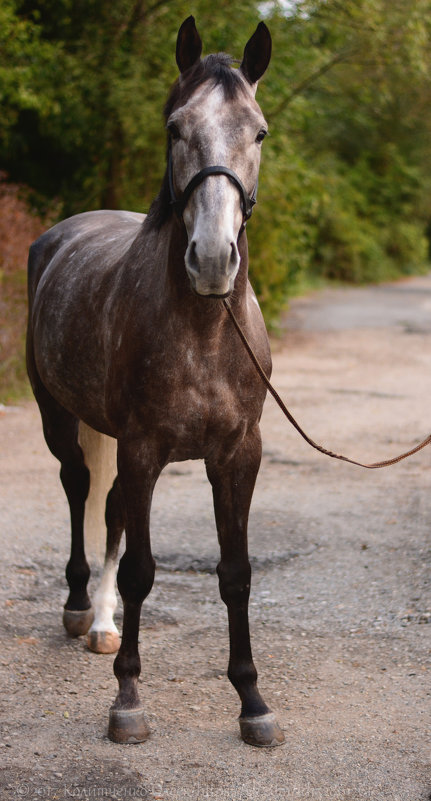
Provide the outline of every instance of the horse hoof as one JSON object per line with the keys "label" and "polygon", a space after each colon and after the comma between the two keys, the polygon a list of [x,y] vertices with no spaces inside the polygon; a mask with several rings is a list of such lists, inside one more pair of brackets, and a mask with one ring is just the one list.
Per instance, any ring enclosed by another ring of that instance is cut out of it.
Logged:
{"label": "horse hoof", "polygon": [[114,742],[124,744],[133,744],[145,741],[150,736],[150,731],[142,708],[124,710],[111,708],[109,715],[109,719],[108,738]]}
{"label": "horse hoof", "polygon": [[118,632],[104,631],[92,631],[90,630],[87,635],[87,647],[95,653],[106,654],[116,653],[120,646],[120,638]]}
{"label": "horse hoof", "polygon": [[270,712],[268,713],[254,717],[240,717],[239,720],[241,736],[244,742],[251,745],[259,747],[275,747],[281,745],[286,741],[283,733],[276,720],[274,713]]}
{"label": "horse hoof", "polygon": [[63,616],[63,624],[66,630],[69,635],[75,637],[83,635],[87,633],[94,619],[94,614],[91,606],[88,610],[72,610],[64,609]]}

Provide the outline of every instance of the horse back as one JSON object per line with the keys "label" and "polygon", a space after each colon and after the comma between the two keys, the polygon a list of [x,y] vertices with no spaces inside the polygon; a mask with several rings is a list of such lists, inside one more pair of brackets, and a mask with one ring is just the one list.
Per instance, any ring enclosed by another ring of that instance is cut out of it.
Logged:
{"label": "horse back", "polygon": [[68,246],[76,242],[81,249],[80,241],[87,240],[100,252],[104,245],[111,244],[111,250],[116,249],[112,247],[113,239],[118,237],[120,245],[133,241],[146,215],[130,212],[101,210],[79,214],[61,221],[41,235],[30,247],[28,263],[28,287],[30,304],[32,302],[41,277],[45,271],[62,252],[66,253]]}

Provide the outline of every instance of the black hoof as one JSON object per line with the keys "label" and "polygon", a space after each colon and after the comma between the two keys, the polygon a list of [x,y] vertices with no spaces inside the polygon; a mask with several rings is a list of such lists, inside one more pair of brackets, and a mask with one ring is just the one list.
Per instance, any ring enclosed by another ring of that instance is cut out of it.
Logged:
{"label": "black hoof", "polygon": [[270,712],[256,717],[240,717],[239,720],[241,736],[245,743],[258,747],[275,747],[281,745],[286,741],[283,733],[276,720],[274,713]]}
{"label": "black hoof", "polygon": [[75,637],[83,635],[87,633],[94,619],[94,615],[92,607],[88,608],[90,609],[79,611],[64,609],[63,616],[63,624],[66,630],[69,635]]}
{"label": "black hoof", "polygon": [[113,742],[125,744],[133,744],[145,741],[150,736],[150,730],[146,721],[143,709],[139,708],[135,709],[125,710],[110,708],[109,721],[108,736]]}

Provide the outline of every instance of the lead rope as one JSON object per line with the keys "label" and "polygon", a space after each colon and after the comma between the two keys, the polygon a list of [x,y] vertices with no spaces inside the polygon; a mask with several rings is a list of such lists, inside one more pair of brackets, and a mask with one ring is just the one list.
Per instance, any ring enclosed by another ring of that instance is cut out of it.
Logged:
{"label": "lead rope", "polygon": [[340,460],[368,469],[375,469],[390,466],[403,460],[416,453],[431,443],[431,435],[418,445],[410,450],[398,456],[388,460],[369,464],[365,464],[335,453],[314,442],[304,431],[289,411],[277,392],[271,384],[246,337],[231,308],[227,301],[223,299],[223,304],[229,315],[255,367],[263,382],[289,421],[307,443],[312,447],[321,453],[335,459]]}

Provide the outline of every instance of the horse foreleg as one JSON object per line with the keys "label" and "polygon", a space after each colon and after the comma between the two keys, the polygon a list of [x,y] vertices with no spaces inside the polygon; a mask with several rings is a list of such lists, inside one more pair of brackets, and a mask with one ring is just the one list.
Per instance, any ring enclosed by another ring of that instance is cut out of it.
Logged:
{"label": "horse foreleg", "polygon": [[247,544],[247,528],[249,509],[261,458],[261,441],[258,427],[245,439],[241,447],[227,463],[207,463],[207,473],[213,489],[215,514],[220,546],[221,558],[217,568],[221,598],[227,606],[229,625],[230,653],[228,676],[241,698],[240,732],[244,741],[255,746],[276,746],[284,742],[284,736],[274,716],[262,698],[257,687],[257,672],[253,661],[250,641],[248,613],[251,573]]}
{"label": "horse foreleg", "polygon": [[105,519],[107,528],[107,535],[106,552],[103,573],[99,586],[93,597],[94,620],[87,636],[87,644],[89,649],[97,653],[115,653],[120,648],[120,638],[118,630],[113,618],[114,613],[117,606],[116,589],[116,581],[118,553],[121,538],[124,528],[124,512],[122,496],[118,478],[116,478],[107,498]]}
{"label": "horse foreleg", "polygon": [[136,442],[124,444],[119,440],[118,447],[118,457],[119,477],[124,504],[126,527],[126,550],[120,561],[117,579],[118,586],[123,602],[123,628],[121,645],[114,663],[114,672],[118,680],[119,690],[110,712],[108,736],[115,742],[124,743],[131,743],[143,741],[148,737],[149,731],[138,695],[138,679],[141,669],[138,644],[140,613],[143,600],[149,594],[154,580],[155,564],[151,551],[149,531],[149,522],[152,493],[161,468],[156,466],[156,459],[151,458],[147,448]]}

